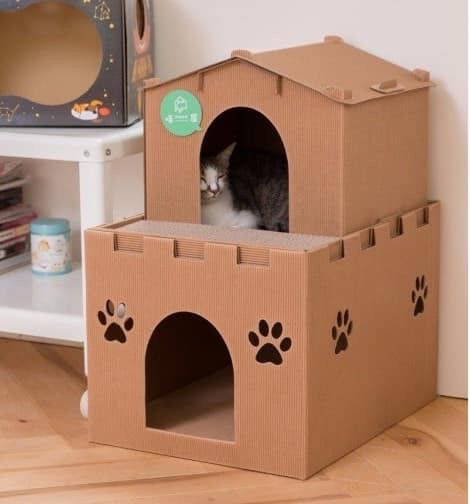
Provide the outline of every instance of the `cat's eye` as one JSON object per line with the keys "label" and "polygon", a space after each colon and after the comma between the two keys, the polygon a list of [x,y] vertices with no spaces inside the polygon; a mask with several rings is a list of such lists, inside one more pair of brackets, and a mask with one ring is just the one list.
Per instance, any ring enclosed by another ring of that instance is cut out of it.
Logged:
{"label": "cat's eye", "polygon": [[218,176],[218,180],[224,179],[226,176],[226,174],[223,174]]}

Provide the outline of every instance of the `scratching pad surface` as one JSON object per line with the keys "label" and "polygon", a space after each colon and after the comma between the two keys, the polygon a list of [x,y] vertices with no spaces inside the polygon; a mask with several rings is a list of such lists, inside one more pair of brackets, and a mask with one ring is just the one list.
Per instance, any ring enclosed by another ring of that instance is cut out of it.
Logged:
{"label": "scratching pad surface", "polygon": [[338,238],[315,235],[308,235],[288,233],[282,233],[250,229],[224,228],[199,224],[192,224],[160,221],[140,220],[115,229],[117,230],[153,236],[158,236],[179,239],[191,239],[209,242],[256,246],[295,251],[312,251],[338,241]]}

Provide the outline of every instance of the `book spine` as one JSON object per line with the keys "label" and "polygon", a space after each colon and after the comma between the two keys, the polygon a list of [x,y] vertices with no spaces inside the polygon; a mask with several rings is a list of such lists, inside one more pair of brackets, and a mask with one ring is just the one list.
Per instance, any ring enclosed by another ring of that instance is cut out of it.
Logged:
{"label": "book spine", "polygon": [[11,228],[17,227],[24,224],[28,224],[35,218],[37,214],[34,212],[32,212],[28,214],[18,218],[13,218],[13,220],[0,224],[0,232]]}
{"label": "book spine", "polygon": [[29,234],[30,230],[30,225],[28,224],[24,224],[17,227],[5,230],[0,232],[0,242],[12,239],[16,237],[23,236]]}
{"label": "book spine", "polygon": [[27,249],[27,244],[25,240],[24,241],[16,243],[8,247],[4,248],[0,251],[0,261],[18,254],[25,252]]}
{"label": "book spine", "polygon": [[8,199],[0,200],[0,210],[16,205],[22,202],[22,198],[21,195],[17,197],[15,196]]}
{"label": "book spine", "polygon": [[23,253],[10,257],[0,262],[0,273],[4,273],[10,270],[23,265],[31,262],[31,253],[28,251]]}
{"label": "book spine", "polygon": [[21,186],[17,188],[9,189],[0,191],[0,201],[11,198],[22,198],[22,194],[23,190]]}

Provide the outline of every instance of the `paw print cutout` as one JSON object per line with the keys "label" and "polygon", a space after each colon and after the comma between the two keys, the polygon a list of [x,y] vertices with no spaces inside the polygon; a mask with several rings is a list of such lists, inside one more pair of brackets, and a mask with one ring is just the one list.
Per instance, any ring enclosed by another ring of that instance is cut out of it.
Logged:
{"label": "paw print cutout", "polygon": [[[117,341],[120,343],[125,343],[127,339],[126,333],[132,330],[134,326],[134,322],[131,317],[125,318],[127,309],[125,304],[123,303],[118,304],[116,309],[112,300],[107,300],[105,307],[106,314],[104,311],[99,311],[97,316],[99,321],[103,326],[107,326],[104,336],[107,341]],[[108,317],[116,317],[122,320],[122,327],[118,321],[113,321],[108,326]]]}
{"label": "paw print cutout", "polygon": [[416,277],[415,284],[415,289],[412,290],[411,299],[414,306],[414,315],[415,317],[424,312],[424,301],[427,297],[428,293],[428,287],[426,283],[425,275],[420,276]]}
{"label": "paw print cutout", "polygon": [[[277,322],[272,326],[271,333],[271,341],[262,342],[262,341],[256,332],[250,331],[248,337],[249,341],[253,347],[259,347],[256,356],[256,361],[263,364],[270,363],[277,365],[282,364],[283,360],[281,353],[289,351],[292,345],[291,339],[287,337],[280,339],[283,332],[283,328],[281,322]],[[259,321],[259,332],[263,338],[269,338],[270,329],[268,323],[264,320]],[[279,349],[274,343],[280,340]]]}
{"label": "paw print cutout", "polygon": [[350,318],[349,310],[347,308],[344,312],[340,311],[337,314],[336,325],[332,327],[332,338],[336,343],[335,350],[335,354],[338,354],[342,351],[346,351],[348,347],[348,336],[351,335],[353,328],[353,322]]}

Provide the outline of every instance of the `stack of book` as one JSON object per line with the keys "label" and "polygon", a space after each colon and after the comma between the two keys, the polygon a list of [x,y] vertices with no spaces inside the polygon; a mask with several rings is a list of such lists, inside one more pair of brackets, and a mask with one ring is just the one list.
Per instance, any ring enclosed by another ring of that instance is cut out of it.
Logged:
{"label": "stack of book", "polygon": [[13,161],[5,161],[0,159],[0,274],[13,268],[27,263],[31,261],[30,242],[30,224],[37,216],[30,206],[23,203],[23,187],[28,181],[28,177],[23,176],[20,163]]}

